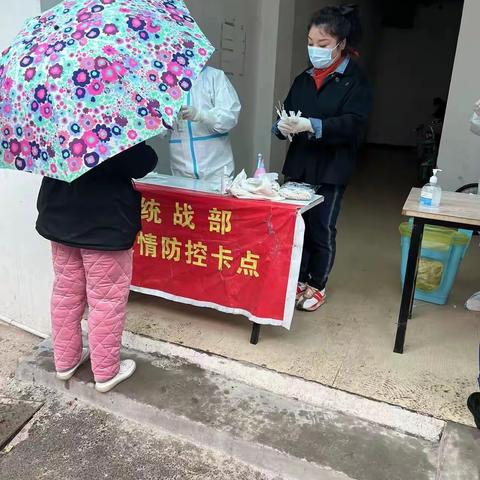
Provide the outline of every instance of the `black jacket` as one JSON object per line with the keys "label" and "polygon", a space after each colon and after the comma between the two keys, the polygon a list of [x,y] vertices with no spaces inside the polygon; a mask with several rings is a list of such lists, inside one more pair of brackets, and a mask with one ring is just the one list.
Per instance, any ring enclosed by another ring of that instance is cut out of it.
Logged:
{"label": "black jacket", "polygon": [[43,179],[37,203],[39,213],[36,228],[40,235],[49,240],[69,246],[87,249],[110,251],[129,250],[133,245],[137,234],[141,228],[141,195],[134,189],[132,178],[141,178],[153,170],[157,163],[157,156],[154,149],[142,143],[97,166],[95,169],[69,184],[65,182],[48,178]]}
{"label": "black jacket", "polygon": [[[323,184],[346,185],[355,169],[358,149],[364,139],[372,101],[370,87],[360,68],[351,58],[343,74],[337,72],[329,76],[318,92],[313,78],[307,70],[296,78],[285,102],[285,111],[301,111],[304,117],[321,119],[323,124],[322,136],[319,140],[313,135],[306,133],[296,135],[289,149],[283,171],[287,178],[316,185]],[[281,134],[276,134],[279,138],[284,139]]]}

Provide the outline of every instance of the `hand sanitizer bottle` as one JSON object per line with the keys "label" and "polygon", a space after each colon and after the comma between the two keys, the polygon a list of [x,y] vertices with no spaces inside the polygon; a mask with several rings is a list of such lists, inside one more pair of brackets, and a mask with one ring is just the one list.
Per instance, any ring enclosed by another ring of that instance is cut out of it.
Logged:
{"label": "hand sanitizer bottle", "polygon": [[254,174],[254,178],[260,178],[264,175],[266,174],[266,170],[264,161],[263,156],[260,152],[257,156],[257,166],[256,170]]}
{"label": "hand sanitizer bottle", "polygon": [[440,206],[442,194],[442,189],[438,184],[438,180],[437,173],[443,171],[439,169],[433,169],[433,175],[430,179],[430,182],[425,185],[422,189],[420,199],[420,206],[426,208],[437,208]]}

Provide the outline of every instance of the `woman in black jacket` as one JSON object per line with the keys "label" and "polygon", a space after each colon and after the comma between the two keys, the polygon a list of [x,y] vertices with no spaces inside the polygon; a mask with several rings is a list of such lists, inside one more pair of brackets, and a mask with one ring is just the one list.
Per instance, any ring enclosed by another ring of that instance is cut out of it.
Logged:
{"label": "woman in black jacket", "polygon": [[337,6],[324,8],[312,16],[308,29],[308,52],[313,67],[306,70],[296,78],[285,102],[285,112],[302,112],[302,117],[298,119],[292,118],[279,120],[273,129],[280,139],[293,138],[287,156],[283,171],[287,179],[320,186],[319,193],[325,197],[324,203],[305,214],[306,232],[301,271],[297,291],[297,308],[306,311],[315,311],[325,303],[327,279],[333,267],[336,250],[336,225],[344,192],[356,165],[358,150],[366,131],[368,116],[371,109],[371,92],[368,82],[353,57],[358,55],[353,48],[360,35],[360,24],[356,7]]}
{"label": "woman in black jacket", "polygon": [[[133,374],[135,370],[135,362],[131,360],[120,361],[120,349],[132,272],[132,248],[137,234],[141,227],[141,194],[134,189],[132,178],[141,178],[154,169],[157,163],[157,154],[143,142],[109,160],[70,184],[49,178],[43,180],[38,199],[39,214],[36,227],[39,234],[52,242],[53,261],[55,276],[51,305],[52,327],[55,366],[59,380],[69,380],[78,368],[90,355],[97,391],[106,392]],[[87,304],[89,308],[88,322],[90,350],[83,347],[82,340],[81,321]]]}

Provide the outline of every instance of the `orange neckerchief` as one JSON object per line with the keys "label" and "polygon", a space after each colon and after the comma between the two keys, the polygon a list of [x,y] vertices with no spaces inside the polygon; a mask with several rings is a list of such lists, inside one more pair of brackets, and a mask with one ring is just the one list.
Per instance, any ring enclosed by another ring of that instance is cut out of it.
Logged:
{"label": "orange neckerchief", "polygon": [[325,81],[328,76],[336,71],[340,64],[344,61],[345,57],[341,55],[336,62],[327,68],[323,69],[318,69],[314,68],[312,75],[316,85],[317,91],[321,88]]}

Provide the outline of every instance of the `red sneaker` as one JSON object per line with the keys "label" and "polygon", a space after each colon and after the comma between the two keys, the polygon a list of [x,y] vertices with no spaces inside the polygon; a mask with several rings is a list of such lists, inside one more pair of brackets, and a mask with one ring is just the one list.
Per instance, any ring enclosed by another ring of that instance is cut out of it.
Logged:
{"label": "red sneaker", "polygon": [[301,298],[298,302],[297,307],[300,310],[309,312],[313,312],[319,309],[326,301],[326,293],[325,289],[321,291],[317,289],[310,286],[307,287]]}

